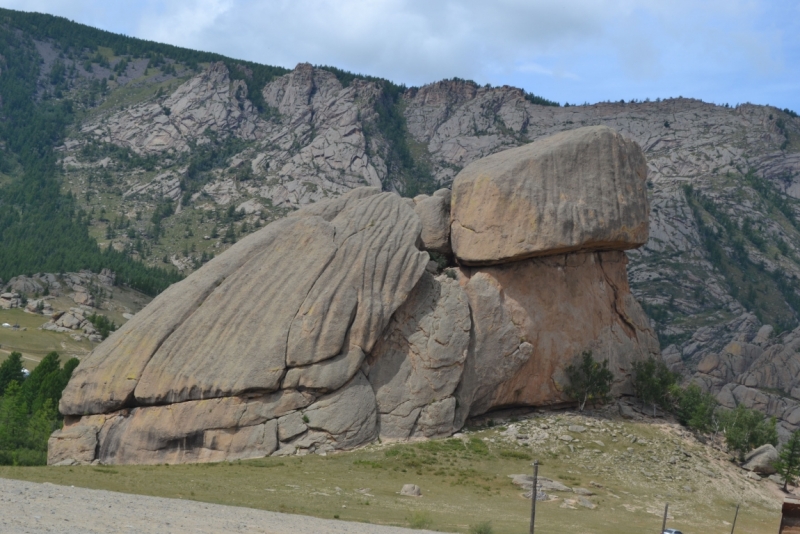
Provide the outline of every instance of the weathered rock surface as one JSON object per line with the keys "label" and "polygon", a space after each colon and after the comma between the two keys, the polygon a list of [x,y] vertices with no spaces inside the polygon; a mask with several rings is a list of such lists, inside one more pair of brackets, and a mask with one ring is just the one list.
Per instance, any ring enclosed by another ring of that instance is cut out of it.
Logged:
{"label": "weathered rock surface", "polygon": [[184,83],[173,93],[162,100],[140,104],[99,121],[86,124],[81,130],[105,141],[130,148],[139,153],[147,154],[167,150],[184,151],[189,148],[189,143],[199,138],[209,130],[224,136],[231,134],[244,139],[255,139],[264,122],[259,119],[257,111],[247,97],[247,85],[241,80],[231,81],[227,67],[220,62],[211,65],[208,69]]}
{"label": "weathered rock surface", "polygon": [[313,400],[313,396],[291,391],[250,398],[230,397],[178,403],[162,406],[141,407],[110,414],[100,432],[100,444],[98,457],[102,463],[179,463],[229,460],[267,456],[276,450],[278,441],[277,434],[278,417],[296,409],[307,406]]}
{"label": "weathered rock surface", "polygon": [[658,342],[645,314],[628,289],[626,270],[627,259],[622,251],[579,253],[527,260],[494,267],[462,268],[461,278],[472,311],[474,330],[462,380],[456,393],[459,403],[459,421],[497,407],[511,405],[546,405],[567,401],[562,389],[567,385],[564,370],[583,351],[591,349],[596,360],[607,359],[615,377],[614,392],[631,394],[629,376],[634,361],[659,354]]}
{"label": "weathered rock surface", "polygon": [[778,452],[772,444],[766,444],[750,452],[744,458],[745,462],[742,467],[749,471],[764,475],[770,475],[776,473],[776,469],[774,463],[778,461],[779,457]]}
{"label": "weathered rock surface", "polygon": [[[420,224],[413,212],[396,194],[371,195],[333,218],[330,223],[317,216],[295,217],[282,220],[247,238],[184,281],[171,287],[117,332],[80,365],[61,399],[62,414],[102,413],[132,405],[149,405],[235,395],[253,391],[273,391],[279,388],[287,366],[311,365],[347,353],[362,358],[421,275],[428,258],[414,247]],[[358,368],[358,364],[345,366],[351,375],[334,380],[345,383]],[[310,378],[307,387],[331,388]],[[298,248],[308,252],[300,259],[295,253]]]}
{"label": "weathered rock surface", "polygon": [[445,401],[449,398],[455,405],[452,395],[461,379],[469,341],[471,322],[467,297],[457,281],[445,275],[434,276],[425,273],[407,301],[398,309],[384,335],[370,355],[369,379],[374,388],[381,417],[381,436],[387,438],[407,438],[413,435],[448,435],[455,431],[452,411]]}
{"label": "weathered rock surface", "polygon": [[[545,405],[565,402],[563,369],[583,350],[593,350],[597,358],[608,358],[616,379],[614,393],[626,393],[631,362],[659,351],[644,314],[628,290],[624,251],[565,253],[555,247],[550,256],[493,266],[450,268],[441,273],[424,248],[444,254],[449,252],[447,190],[411,201],[375,188],[362,188],[328,201],[315,203],[248,236],[184,280],[172,286],[80,363],[62,396],[60,408],[68,423],[50,439],[49,462],[158,463],[201,462],[349,449],[377,439],[415,439],[450,435],[462,426],[467,417],[508,405]],[[54,318],[60,329],[80,328],[85,320],[79,308]]]}
{"label": "weathered rock surface", "polygon": [[647,242],[649,213],[646,195],[647,166],[641,148],[608,127],[597,126],[572,130],[541,139],[524,146],[495,154],[471,163],[458,174],[453,182],[452,219],[452,244],[455,255],[463,262],[471,265],[504,263],[530,257],[584,250],[607,250],[636,248]]}
{"label": "weathered rock surface", "polygon": [[[62,396],[60,408],[65,415],[111,414],[102,434],[99,458],[105,462],[132,463],[171,461],[207,461],[273,453],[278,446],[277,419],[287,413],[271,413],[245,424],[236,410],[257,414],[261,401],[247,400],[250,396],[280,390],[296,395],[297,389],[316,391],[302,407],[309,406],[317,395],[331,391],[307,409],[308,427],[318,435],[304,446],[348,448],[372,439],[376,431],[376,401],[370,385],[358,370],[397,308],[407,299],[423,272],[429,258],[414,247],[421,228],[416,214],[398,195],[373,191],[361,191],[333,201],[334,208],[323,210],[324,219],[311,210],[276,223],[248,237],[184,281],[171,287],[84,360]],[[183,425],[158,427],[154,421],[180,419]],[[59,449],[62,440],[54,442],[54,451]],[[299,249],[306,252],[301,258],[295,253]],[[285,412],[301,407],[292,405]]]}
{"label": "weathered rock surface", "polygon": [[421,240],[424,249],[445,254],[451,254],[450,235],[450,219],[451,191],[447,189],[440,189],[431,196],[420,195],[414,199],[415,205],[415,211],[421,220],[422,226]]}
{"label": "weathered rock surface", "polygon": [[732,409],[739,405],[763,411],[766,415],[777,418],[779,439],[782,443],[787,440],[791,432],[800,429],[800,345],[800,328],[769,338],[763,334],[769,329],[762,328],[755,332],[736,334],[736,340],[730,342],[718,352],[707,353],[697,366],[690,380],[706,391],[713,393],[722,407]]}

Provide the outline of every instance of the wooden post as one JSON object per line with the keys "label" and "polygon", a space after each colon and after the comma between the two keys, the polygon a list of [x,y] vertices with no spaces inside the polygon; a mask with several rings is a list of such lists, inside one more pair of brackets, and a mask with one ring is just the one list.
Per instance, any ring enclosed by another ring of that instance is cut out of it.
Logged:
{"label": "wooden post", "polygon": [[665,506],[665,508],[663,520],[661,529],[660,534],[663,534],[664,530],[665,530],[666,526],[668,511],[668,502]]}
{"label": "wooden post", "polygon": [[731,534],[734,534],[734,530],[736,525],[736,522],[738,517],[738,513],[740,506],[740,504],[737,504],[736,512],[735,515],[731,531]]}
{"label": "wooden post", "polygon": [[534,534],[535,528],[536,501],[537,499],[538,475],[538,469],[539,463],[537,458],[534,463],[534,473],[532,485],[531,496],[532,503],[531,510],[530,528],[529,531],[530,534]]}

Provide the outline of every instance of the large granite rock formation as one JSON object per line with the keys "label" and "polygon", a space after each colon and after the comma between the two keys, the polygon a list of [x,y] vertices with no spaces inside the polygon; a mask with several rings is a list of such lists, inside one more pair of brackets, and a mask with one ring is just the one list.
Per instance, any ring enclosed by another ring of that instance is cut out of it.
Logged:
{"label": "large granite rock formation", "polygon": [[[245,238],[185,280],[169,288],[82,361],[65,390],[60,405],[66,424],[50,438],[49,462],[162,463],[211,461],[349,449],[378,438],[401,439],[447,436],[461,427],[467,418],[504,406],[566,403],[564,369],[585,349],[611,362],[617,393],[626,393],[631,362],[659,351],[656,339],[627,285],[625,253],[616,249],[646,240],[646,197],[639,191],[644,179],[641,150],[612,132],[590,128],[552,138],[546,155],[531,149],[526,162],[516,150],[507,156],[523,169],[552,167],[577,200],[592,198],[593,207],[571,220],[570,245],[539,240],[534,258],[511,262],[518,254],[500,250],[479,257],[488,267],[451,267],[439,273],[426,252],[451,253],[450,228],[464,228],[458,215],[465,197],[444,191],[412,201],[374,188],[360,188],[333,200],[313,204]],[[536,231],[548,236],[561,235],[571,212],[566,211],[556,220],[544,213],[551,206],[519,203],[507,212],[477,211],[510,227],[495,226],[500,241],[511,235],[537,240],[513,228],[531,209],[540,219]],[[498,155],[491,160],[506,170],[492,174],[492,164],[483,168],[487,180],[518,181],[517,190],[554,187],[548,194],[561,195],[551,175],[519,174]],[[575,167],[573,157],[608,162],[615,178],[599,186],[605,195],[591,198],[606,175]],[[584,140],[598,136],[612,141],[596,146]],[[457,261],[471,249],[453,246]],[[573,245],[594,251],[565,254]]]}

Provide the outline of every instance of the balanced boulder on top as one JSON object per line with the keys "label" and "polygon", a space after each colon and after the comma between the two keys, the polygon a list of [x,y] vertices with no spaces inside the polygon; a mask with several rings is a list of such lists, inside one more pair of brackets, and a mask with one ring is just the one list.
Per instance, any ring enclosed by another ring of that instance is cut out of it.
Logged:
{"label": "balanced boulder on top", "polygon": [[[627,391],[632,362],[658,351],[657,340],[627,286],[625,248],[646,240],[647,203],[635,180],[644,180],[642,151],[608,129],[584,128],[490,157],[476,182],[469,166],[456,179],[454,196],[447,189],[411,200],[373,188],[358,188],[340,197],[309,206],[245,238],[187,278],[169,288],[82,361],[65,390],[59,407],[66,424],[50,438],[48,462],[163,463],[214,461],[354,448],[377,438],[408,439],[451,435],[471,416],[509,405],[546,405],[564,402],[564,370],[583,349],[611,362],[617,394]],[[435,273],[427,251],[448,255],[453,251],[457,262],[495,265],[451,268]],[[462,237],[466,227],[490,229],[480,239],[496,234],[494,249]],[[497,181],[507,196],[490,195],[480,207],[479,195],[492,190],[477,183]],[[589,160],[602,167],[592,172]]]}
{"label": "balanced boulder on top", "polygon": [[453,182],[452,219],[452,248],[461,262],[468,265],[499,264],[531,257],[589,250],[621,250],[639,247],[647,241],[649,212],[646,194],[646,163],[640,147],[608,127],[596,126],[563,132],[520,147],[494,154],[471,163],[458,174]]}

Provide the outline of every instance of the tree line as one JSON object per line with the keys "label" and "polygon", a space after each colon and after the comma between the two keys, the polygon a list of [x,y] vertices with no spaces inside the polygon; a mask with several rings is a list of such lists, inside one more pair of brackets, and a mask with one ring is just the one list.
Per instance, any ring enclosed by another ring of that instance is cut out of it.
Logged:
{"label": "tree line", "polygon": [[75,358],[68,359],[61,367],[59,353],[50,352],[28,376],[24,374],[21,353],[13,352],[0,366],[0,465],[46,465],[48,439],[51,433],[61,425],[62,418],[57,409],[62,393],[79,361]]}
{"label": "tree line", "polygon": [[40,59],[29,34],[17,32],[8,25],[8,17],[0,17],[6,24],[0,24],[0,68],[4,72],[0,79],[0,97],[2,104],[0,127],[0,139],[5,145],[3,155],[5,160],[13,159],[20,170],[13,175],[11,181],[0,188],[0,278],[7,279],[20,274],[32,274],[38,272],[66,272],[88,269],[98,273],[103,267],[117,272],[117,282],[125,284],[153,296],[181,278],[178,274],[164,269],[148,267],[113,249],[102,250],[89,234],[87,222],[76,215],[76,198],[61,191],[59,173],[53,148],[62,141],[66,127],[75,119],[70,100],[36,101]]}

